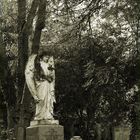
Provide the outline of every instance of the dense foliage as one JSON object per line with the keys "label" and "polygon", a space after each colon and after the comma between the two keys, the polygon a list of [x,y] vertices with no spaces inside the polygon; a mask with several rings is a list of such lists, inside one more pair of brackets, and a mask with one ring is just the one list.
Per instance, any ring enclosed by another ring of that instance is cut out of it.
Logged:
{"label": "dense foliage", "polygon": [[[65,136],[67,140],[74,135],[81,135],[84,140],[101,139],[101,136],[105,140],[112,140],[112,128],[119,125],[132,125],[131,140],[139,140],[140,113],[139,109],[140,105],[139,85],[140,73],[139,74],[140,64],[139,50],[140,42],[140,4],[138,0],[133,1],[122,0],[124,1],[112,0],[80,0],[76,1],[70,0],[48,1],[46,5],[46,11],[42,17],[41,9],[45,8],[40,2],[40,6],[38,0],[28,1],[25,5],[19,0],[15,2],[7,0],[3,2],[2,8],[4,9],[0,18],[1,22],[0,27],[0,42],[1,46],[0,57],[0,82],[1,89],[0,96],[2,96],[1,105],[4,106],[8,116],[6,122],[8,129],[15,127],[20,122],[23,126],[28,126],[34,111],[34,103],[27,89],[23,93],[24,87],[24,77],[23,73],[28,54],[44,50],[54,53],[55,58],[56,76],[56,96],[57,102],[55,105],[55,116],[65,128]],[[18,5],[18,11],[25,7],[27,8],[24,13],[17,11],[16,2]],[[22,18],[18,17],[22,13]],[[24,106],[18,104],[22,102]],[[13,117],[11,114],[17,114]],[[39,7],[40,11],[36,9]],[[18,27],[16,23],[18,20]]]}

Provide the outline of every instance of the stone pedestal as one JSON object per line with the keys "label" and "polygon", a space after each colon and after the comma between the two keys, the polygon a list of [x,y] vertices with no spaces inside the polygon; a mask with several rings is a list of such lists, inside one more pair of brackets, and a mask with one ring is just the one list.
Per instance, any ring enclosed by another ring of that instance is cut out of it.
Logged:
{"label": "stone pedestal", "polygon": [[53,124],[58,125],[59,125],[59,121],[57,120],[34,120],[30,122],[30,126],[44,125],[55,125]]}
{"label": "stone pedestal", "polygon": [[64,140],[64,133],[63,126],[56,124],[49,124],[47,125],[37,125],[31,126],[26,129],[26,140]]}

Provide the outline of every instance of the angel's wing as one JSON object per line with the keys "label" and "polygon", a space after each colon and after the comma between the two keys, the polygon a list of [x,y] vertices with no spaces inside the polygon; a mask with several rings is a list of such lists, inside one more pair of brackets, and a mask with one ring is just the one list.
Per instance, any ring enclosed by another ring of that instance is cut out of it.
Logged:
{"label": "angel's wing", "polygon": [[32,95],[34,99],[37,99],[37,92],[34,79],[34,68],[35,70],[34,65],[34,61],[37,55],[31,55],[28,60],[25,71],[25,76],[26,82],[30,92],[31,92],[31,96]]}

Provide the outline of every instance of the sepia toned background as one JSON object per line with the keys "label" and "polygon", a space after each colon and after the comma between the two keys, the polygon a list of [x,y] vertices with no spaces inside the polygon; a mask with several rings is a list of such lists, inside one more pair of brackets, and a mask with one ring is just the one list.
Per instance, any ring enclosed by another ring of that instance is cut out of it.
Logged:
{"label": "sepia toned background", "polygon": [[50,0],[0,0],[0,139],[4,140],[9,139],[25,139],[25,130],[30,124],[35,112],[35,103],[27,87],[24,74],[25,68],[28,58],[32,54],[37,54],[43,51],[47,51],[53,55],[55,59],[56,77],[55,89],[56,101],[54,105],[54,117],[59,120],[60,124],[64,127],[64,136],[65,140],[70,140],[74,136],[80,136],[84,140],[140,140],[140,93],[139,89],[140,83],[140,9],[140,0]]}

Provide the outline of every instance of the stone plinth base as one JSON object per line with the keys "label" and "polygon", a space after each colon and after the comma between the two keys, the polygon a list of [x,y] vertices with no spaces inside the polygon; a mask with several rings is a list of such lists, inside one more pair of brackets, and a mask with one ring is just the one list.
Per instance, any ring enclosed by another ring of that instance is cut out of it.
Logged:
{"label": "stone plinth base", "polygon": [[53,124],[58,125],[59,125],[59,121],[57,120],[34,120],[30,122],[30,126],[43,125],[55,125]]}
{"label": "stone plinth base", "polygon": [[26,140],[64,140],[64,133],[63,126],[59,125],[51,124],[53,125],[45,125],[31,126],[26,129]]}

